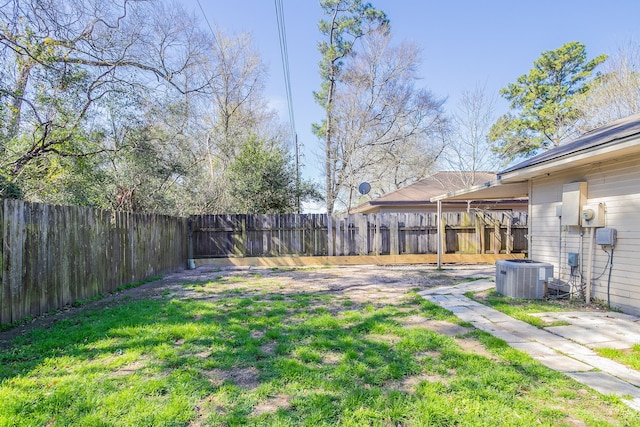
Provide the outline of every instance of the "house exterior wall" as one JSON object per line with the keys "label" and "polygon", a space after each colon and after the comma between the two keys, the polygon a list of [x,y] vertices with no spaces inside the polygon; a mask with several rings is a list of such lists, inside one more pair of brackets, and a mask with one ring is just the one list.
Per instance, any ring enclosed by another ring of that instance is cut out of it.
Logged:
{"label": "house exterior wall", "polygon": [[[612,306],[632,314],[640,314],[640,155],[636,154],[583,167],[571,168],[564,172],[532,180],[530,196],[530,259],[554,264],[554,276],[564,282],[576,281],[586,281],[591,237],[589,228],[562,226],[560,216],[564,184],[582,181],[587,182],[587,204],[603,203],[605,207],[605,227],[616,228],[618,237],[614,252],[610,283],[610,292],[607,291],[609,275],[609,254],[599,245],[593,244],[592,297],[606,302],[609,297]],[[569,251],[579,253],[580,267],[573,270],[566,264]]]}

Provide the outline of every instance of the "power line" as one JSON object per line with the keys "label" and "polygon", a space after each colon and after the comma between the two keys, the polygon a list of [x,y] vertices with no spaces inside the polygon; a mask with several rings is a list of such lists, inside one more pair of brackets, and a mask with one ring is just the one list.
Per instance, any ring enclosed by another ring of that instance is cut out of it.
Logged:
{"label": "power line", "polygon": [[283,70],[285,82],[285,86],[289,113],[289,118],[293,134],[295,134],[295,123],[293,111],[289,65],[287,39],[286,38],[286,29],[285,25],[283,4],[282,0],[275,0],[277,22],[278,24],[279,37]]}
{"label": "power line", "polygon": [[220,50],[222,50],[215,33],[208,19],[200,2],[200,0],[196,0],[197,3],[200,9],[204,19],[211,33],[214,40],[214,41]]}
{"label": "power line", "polygon": [[[300,164],[299,160],[300,156],[298,139],[296,130],[293,106],[288,54],[283,2],[282,0],[275,0],[275,5],[282,62],[285,84],[286,95],[291,131],[295,152],[296,186],[296,199],[298,213],[300,213],[301,208],[299,192],[300,188]],[[201,4],[200,0],[196,0],[199,8],[218,48],[222,50],[215,33],[207,17]]]}
{"label": "power line", "polygon": [[298,213],[300,213],[299,185],[300,181],[299,152],[299,146],[295,124],[294,113],[292,98],[291,83],[289,65],[288,51],[284,13],[283,0],[275,0],[275,6],[279,37],[282,64],[284,76],[287,102],[288,106],[289,119],[291,128],[291,135],[293,140],[295,151],[296,181],[296,188]]}

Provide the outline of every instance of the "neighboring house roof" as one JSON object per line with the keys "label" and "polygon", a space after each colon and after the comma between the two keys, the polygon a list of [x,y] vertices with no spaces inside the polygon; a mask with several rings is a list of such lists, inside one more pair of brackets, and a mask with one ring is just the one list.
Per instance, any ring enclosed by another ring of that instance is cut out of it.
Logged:
{"label": "neighboring house roof", "polygon": [[431,201],[444,200],[449,201],[484,198],[496,197],[507,198],[521,197],[529,179],[574,167],[582,166],[640,152],[640,113],[615,121],[586,133],[567,144],[554,148],[499,172],[497,179],[478,186],[455,192],[444,193],[431,199]]}
{"label": "neighboring house roof", "polygon": [[406,207],[420,205],[431,204],[430,199],[443,193],[459,190],[464,188],[491,180],[496,179],[496,174],[492,172],[462,172],[442,171],[434,174],[395,191],[387,193],[375,199],[369,201],[360,205],[351,211],[355,213],[368,211],[376,207],[389,206],[402,206]]}

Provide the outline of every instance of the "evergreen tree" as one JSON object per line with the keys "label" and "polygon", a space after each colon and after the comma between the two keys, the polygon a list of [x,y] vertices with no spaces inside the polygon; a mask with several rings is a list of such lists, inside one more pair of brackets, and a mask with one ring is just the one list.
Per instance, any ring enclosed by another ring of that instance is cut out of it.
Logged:
{"label": "evergreen tree", "polygon": [[227,170],[227,177],[229,181],[231,195],[233,199],[232,210],[237,213],[291,213],[297,210],[298,190],[301,200],[319,197],[312,184],[303,181],[297,187],[295,167],[289,154],[277,145],[270,144],[266,141],[253,136],[244,143],[234,161]]}
{"label": "evergreen tree", "polygon": [[517,80],[501,90],[502,96],[510,102],[511,112],[499,118],[490,130],[489,137],[493,144],[493,149],[506,159],[511,160],[518,156],[526,156],[534,154],[540,149],[550,149],[577,136],[576,123],[580,117],[580,111],[576,106],[576,98],[590,90],[592,76],[596,67],[606,60],[606,55],[600,55],[588,62],[585,46],[578,42],[570,42],[555,50],[543,52],[528,74],[520,76]]}

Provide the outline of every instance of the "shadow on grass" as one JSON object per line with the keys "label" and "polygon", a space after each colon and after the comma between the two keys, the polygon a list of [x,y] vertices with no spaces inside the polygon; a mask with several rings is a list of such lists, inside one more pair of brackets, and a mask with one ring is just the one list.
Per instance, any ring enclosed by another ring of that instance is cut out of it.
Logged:
{"label": "shadow on grass", "polygon": [[[610,417],[632,424],[640,418],[624,407],[583,395],[571,380],[545,368],[491,336],[474,331],[473,335],[485,343],[501,362],[461,350],[452,338],[427,329],[403,327],[401,319],[409,313],[431,319],[452,319],[451,314],[416,296],[407,299],[402,311],[393,306],[351,306],[326,295],[307,293],[281,295],[248,290],[241,293],[221,292],[209,301],[205,296],[184,300],[159,299],[135,301],[100,310],[83,312],[48,329],[36,330],[21,338],[0,355],[0,425],[209,425],[454,425],[502,425],[559,424],[573,420],[608,422]],[[548,395],[558,396],[550,403]]]}

